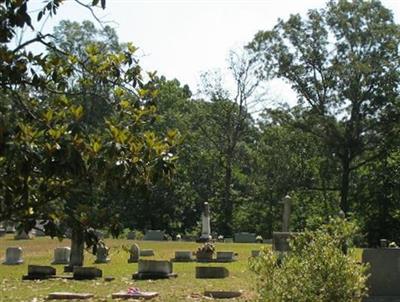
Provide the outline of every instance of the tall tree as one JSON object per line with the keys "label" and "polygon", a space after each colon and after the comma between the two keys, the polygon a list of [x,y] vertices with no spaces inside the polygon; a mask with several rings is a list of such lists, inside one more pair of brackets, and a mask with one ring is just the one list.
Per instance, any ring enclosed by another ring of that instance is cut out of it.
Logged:
{"label": "tall tree", "polygon": [[296,123],[298,127],[316,136],[329,148],[332,155],[338,158],[341,166],[340,189],[340,204],[343,211],[347,213],[351,208],[349,193],[352,173],[367,163],[381,157],[395,125],[399,122],[399,113],[395,106],[399,95],[399,57],[400,27],[394,22],[392,13],[378,1],[363,1],[331,0],[325,9],[309,11],[306,19],[294,14],[286,21],[280,20],[273,30],[259,32],[249,46],[258,56],[259,61],[264,67],[264,71],[272,72],[273,76],[284,79],[289,82],[298,95],[300,105],[303,110],[303,121]]}
{"label": "tall tree", "polygon": [[211,101],[211,105],[206,107],[203,115],[199,121],[199,127],[205,137],[213,146],[218,154],[218,160],[223,170],[223,188],[220,196],[221,202],[221,213],[219,230],[225,235],[232,235],[232,227],[234,207],[234,201],[232,197],[233,175],[233,169],[235,161],[238,157],[240,145],[244,138],[251,139],[251,126],[253,122],[251,115],[251,108],[258,99],[256,93],[259,87],[260,81],[255,75],[256,69],[254,58],[250,56],[245,52],[231,52],[229,59],[229,66],[234,82],[234,88],[232,92],[225,88],[227,84],[222,81],[221,75],[214,75],[210,73],[203,74],[203,89],[205,93]]}

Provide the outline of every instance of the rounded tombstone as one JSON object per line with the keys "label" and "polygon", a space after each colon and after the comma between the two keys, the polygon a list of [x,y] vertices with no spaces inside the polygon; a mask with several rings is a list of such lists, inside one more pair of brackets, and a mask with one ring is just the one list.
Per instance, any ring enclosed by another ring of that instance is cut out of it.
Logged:
{"label": "rounded tombstone", "polygon": [[139,245],[135,243],[135,244],[132,245],[129,251],[130,255],[130,258],[128,259],[128,263],[134,263],[138,262],[140,255],[140,249]]}
{"label": "rounded tombstone", "polygon": [[8,247],[6,251],[6,257],[4,262],[3,263],[3,264],[8,265],[15,265],[22,264],[23,262],[23,260],[22,255],[23,251],[21,247]]}
{"label": "rounded tombstone", "polygon": [[106,263],[110,262],[109,254],[109,250],[110,250],[107,246],[103,245],[98,245],[100,246],[97,246],[96,254],[96,258],[95,263]]}

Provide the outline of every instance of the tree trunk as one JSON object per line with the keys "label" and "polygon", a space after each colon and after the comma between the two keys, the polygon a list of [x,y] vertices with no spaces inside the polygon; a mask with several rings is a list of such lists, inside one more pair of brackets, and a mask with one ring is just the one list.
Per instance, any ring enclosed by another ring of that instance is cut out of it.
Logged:
{"label": "tree trunk", "polygon": [[76,266],[83,266],[84,256],[84,233],[82,229],[80,228],[74,228],[72,229],[71,242],[71,247],[70,262],[69,266],[71,267]]}
{"label": "tree trunk", "polygon": [[224,192],[224,198],[223,196],[224,202],[223,207],[224,219],[223,230],[224,236],[231,236],[232,234],[232,230],[233,208],[233,204],[231,198],[231,194],[232,172],[232,165],[231,160],[232,159],[228,158],[225,170]]}
{"label": "tree trunk", "polygon": [[342,171],[341,188],[341,192],[340,190],[341,195],[340,206],[342,211],[347,215],[349,211],[349,206],[348,197],[349,191],[350,171],[350,163],[349,161],[346,157],[342,162]]}

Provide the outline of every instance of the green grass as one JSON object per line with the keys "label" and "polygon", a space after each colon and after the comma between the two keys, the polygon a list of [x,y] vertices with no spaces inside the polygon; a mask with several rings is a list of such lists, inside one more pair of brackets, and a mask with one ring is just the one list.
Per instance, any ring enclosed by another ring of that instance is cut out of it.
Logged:
{"label": "green grass", "polygon": [[[102,279],[91,281],[57,280],[29,281],[22,281],[21,277],[27,273],[28,264],[50,265],[55,247],[70,246],[69,240],[60,241],[44,237],[39,237],[32,240],[13,240],[12,236],[8,235],[0,239],[0,258],[4,260],[6,247],[19,246],[23,248],[24,264],[14,266],[0,265],[0,301],[44,301],[49,293],[59,291],[82,292],[93,293],[96,297],[90,301],[112,301],[111,294],[133,286],[138,287],[143,291],[157,291],[161,295],[152,301],[205,301],[209,299],[201,299],[201,294],[206,290],[243,290],[243,296],[235,301],[251,301],[255,299],[254,276],[248,269],[248,259],[252,250],[261,248],[261,244],[244,244],[220,243],[216,244],[217,251],[233,251],[238,253],[238,261],[230,263],[216,264],[205,264],[212,266],[226,266],[230,272],[230,277],[223,279],[195,279],[195,269],[196,263],[173,263],[174,271],[178,274],[177,278],[167,280],[147,281],[136,281],[131,278],[132,274],[137,271],[137,264],[127,264],[129,256],[122,246],[130,247],[134,241],[118,239],[105,239],[107,246],[111,247],[111,262],[106,264],[94,264],[94,256],[86,252],[85,257],[85,266],[94,266],[103,270],[103,276],[114,276],[115,280],[107,283]],[[146,249],[152,249],[156,252],[154,257],[146,257],[146,259],[173,259],[175,250],[190,250],[195,251],[199,245],[192,242],[162,242],[138,241],[139,247]],[[58,274],[63,274],[63,265],[55,265]]]}

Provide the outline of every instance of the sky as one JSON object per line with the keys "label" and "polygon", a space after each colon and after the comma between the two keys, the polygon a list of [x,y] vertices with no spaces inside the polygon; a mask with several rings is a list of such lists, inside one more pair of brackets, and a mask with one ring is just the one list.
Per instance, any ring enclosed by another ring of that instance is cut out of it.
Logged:
{"label": "sky", "polygon": [[[326,1],[315,0],[142,0],[107,0],[107,6],[105,10],[95,9],[96,16],[102,21],[115,28],[121,42],[131,42],[140,49],[140,64],[146,70],[150,71],[157,70],[159,75],[165,75],[168,79],[176,78],[183,84],[188,84],[195,93],[200,82],[200,73],[217,69],[226,70],[227,64],[227,58],[230,50],[239,48],[251,41],[257,31],[271,29],[276,23],[278,18],[287,19],[290,14],[299,13],[303,15],[310,9],[321,8],[325,6]],[[74,0],[66,0],[60,8],[56,16],[46,21],[43,28],[43,32],[51,32],[52,28],[62,19],[68,19],[72,21],[95,20],[89,11],[81,7]],[[268,84],[271,95],[283,101],[294,103],[296,98],[289,85],[276,80]],[[382,3],[393,11],[396,22],[400,24],[400,0],[383,0]],[[32,11],[43,6],[43,0],[32,0]]]}

